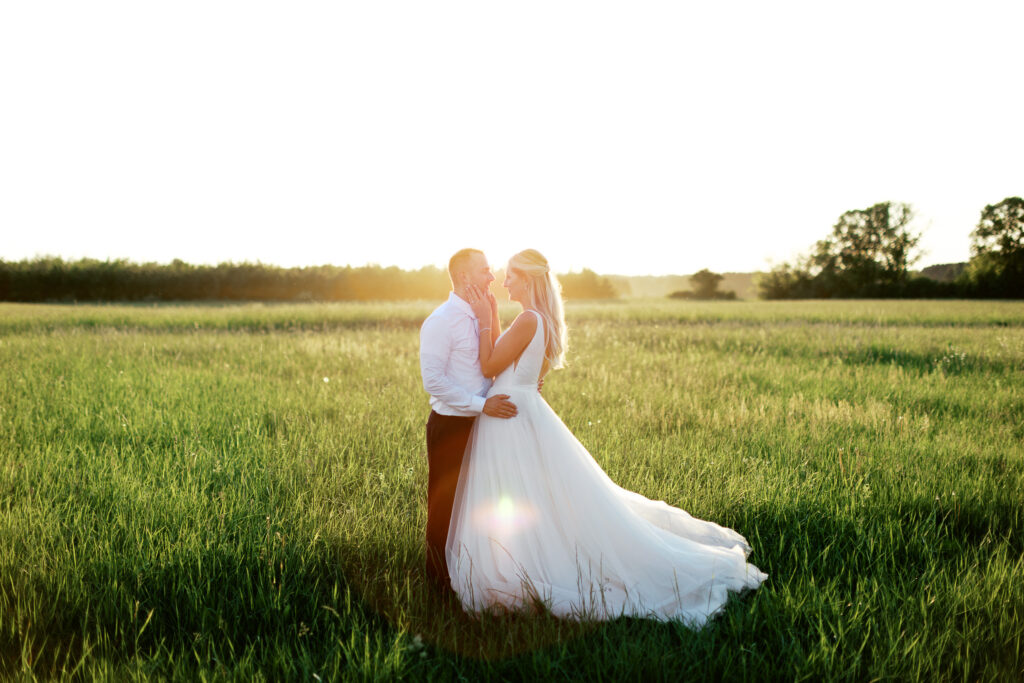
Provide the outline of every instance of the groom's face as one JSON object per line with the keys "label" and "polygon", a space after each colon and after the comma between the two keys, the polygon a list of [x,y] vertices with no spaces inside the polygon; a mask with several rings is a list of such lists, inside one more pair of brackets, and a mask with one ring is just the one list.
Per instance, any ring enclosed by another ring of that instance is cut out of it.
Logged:
{"label": "groom's face", "polygon": [[467,283],[474,285],[482,290],[487,291],[491,282],[495,279],[490,267],[485,256],[481,254],[473,254],[469,262],[466,273]]}

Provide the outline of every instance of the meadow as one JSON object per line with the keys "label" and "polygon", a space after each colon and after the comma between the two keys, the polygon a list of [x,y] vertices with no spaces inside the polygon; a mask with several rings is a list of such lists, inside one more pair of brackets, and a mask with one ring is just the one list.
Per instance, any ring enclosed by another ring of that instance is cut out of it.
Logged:
{"label": "meadow", "polygon": [[424,424],[429,408],[418,374],[418,327],[437,301],[387,304],[103,305],[0,305],[0,678],[244,680],[428,679],[443,680],[578,678],[592,680],[1011,680],[1024,676],[1024,303],[948,301],[686,302],[653,300],[569,304],[570,365],[545,381],[544,396],[617,484],[741,531],[755,548],[749,560],[770,575],[760,590],[736,596],[704,630],[634,619],[587,624],[534,615],[470,617],[428,588],[423,567],[426,479]]}

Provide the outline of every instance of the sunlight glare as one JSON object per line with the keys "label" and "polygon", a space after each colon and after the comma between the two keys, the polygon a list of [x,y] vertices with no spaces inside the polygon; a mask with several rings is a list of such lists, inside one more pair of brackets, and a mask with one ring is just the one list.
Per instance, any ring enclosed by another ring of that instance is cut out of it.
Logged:
{"label": "sunlight glare", "polygon": [[518,501],[507,495],[503,495],[496,501],[492,501],[480,506],[474,516],[477,523],[481,526],[490,534],[504,536],[518,533],[532,526],[537,518],[536,510],[528,503]]}

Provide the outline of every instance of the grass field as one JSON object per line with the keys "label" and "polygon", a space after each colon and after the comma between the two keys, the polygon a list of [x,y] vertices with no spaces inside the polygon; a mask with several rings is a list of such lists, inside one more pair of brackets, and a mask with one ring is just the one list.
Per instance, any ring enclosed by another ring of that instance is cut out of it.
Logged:
{"label": "grass field", "polygon": [[700,303],[649,301],[569,305],[570,367],[549,377],[543,395],[618,484],[743,532],[754,547],[750,560],[771,576],[760,590],[736,597],[705,630],[627,619],[605,624],[564,623],[545,616],[469,617],[427,589],[422,565],[427,471],[423,427],[428,409],[418,372],[418,327],[433,303],[246,306],[47,306],[0,304],[0,677],[228,679],[556,678],[688,680],[1010,680],[1024,675],[1024,302],[772,302]]}

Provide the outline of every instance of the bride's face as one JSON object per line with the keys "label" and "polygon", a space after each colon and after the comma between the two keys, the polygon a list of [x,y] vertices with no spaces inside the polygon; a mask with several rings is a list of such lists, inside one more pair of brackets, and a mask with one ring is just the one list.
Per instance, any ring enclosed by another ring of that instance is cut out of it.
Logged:
{"label": "bride's face", "polygon": [[506,276],[503,285],[508,291],[509,299],[515,301],[522,303],[526,301],[527,293],[527,284],[525,276],[521,273],[513,269],[510,266],[506,268]]}

